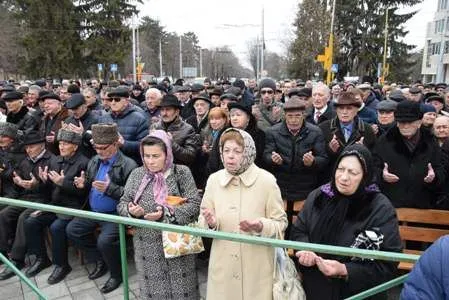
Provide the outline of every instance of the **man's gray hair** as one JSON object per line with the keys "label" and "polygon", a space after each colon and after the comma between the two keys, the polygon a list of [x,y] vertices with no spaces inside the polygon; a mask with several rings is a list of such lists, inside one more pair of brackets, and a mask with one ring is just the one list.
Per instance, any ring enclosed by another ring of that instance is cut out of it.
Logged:
{"label": "man's gray hair", "polygon": [[322,83],[317,83],[317,84],[313,86],[312,91],[312,96],[315,91],[320,90],[324,91],[329,97],[331,93],[331,92],[329,88],[326,84]]}
{"label": "man's gray hair", "polygon": [[42,88],[40,86],[36,85],[32,85],[29,87],[29,91],[33,90],[38,91],[38,92],[42,90]]}
{"label": "man's gray hair", "polygon": [[163,98],[162,94],[160,90],[155,88],[149,88],[145,94],[145,99],[149,95],[153,93],[153,94],[157,94],[158,98],[161,99]]}

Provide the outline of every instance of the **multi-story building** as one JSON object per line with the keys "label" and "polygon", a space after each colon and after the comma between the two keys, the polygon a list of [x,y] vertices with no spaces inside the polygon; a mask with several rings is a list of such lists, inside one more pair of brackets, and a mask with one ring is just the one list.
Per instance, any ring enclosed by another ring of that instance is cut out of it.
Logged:
{"label": "multi-story building", "polygon": [[423,53],[422,73],[423,77],[423,82],[432,82],[436,83],[443,82],[449,83],[449,0],[438,0],[437,10],[432,21],[427,23],[426,40]]}

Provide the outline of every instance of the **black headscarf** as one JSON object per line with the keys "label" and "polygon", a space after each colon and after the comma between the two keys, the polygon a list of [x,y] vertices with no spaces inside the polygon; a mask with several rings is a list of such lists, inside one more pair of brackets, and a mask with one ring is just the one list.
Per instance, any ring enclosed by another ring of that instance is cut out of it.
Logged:
{"label": "black headscarf", "polygon": [[[321,212],[315,227],[312,230],[310,237],[310,242],[323,244],[336,245],[339,236],[345,220],[351,218],[362,218],[367,212],[365,208],[367,207],[366,202],[371,200],[373,195],[379,191],[376,185],[372,184],[374,173],[372,158],[371,154],[365,146],[358,144],[354,144],[345,148],[337,160],[332,175],[331,182],[321,187],[321,193],[316,200],[315,204]],[[354,194],[347,196],[338,192],[335,183],[335,172],[341,160],[348,156],[355,156],[359,161],[363,170],[363,177],[357,189]]]}

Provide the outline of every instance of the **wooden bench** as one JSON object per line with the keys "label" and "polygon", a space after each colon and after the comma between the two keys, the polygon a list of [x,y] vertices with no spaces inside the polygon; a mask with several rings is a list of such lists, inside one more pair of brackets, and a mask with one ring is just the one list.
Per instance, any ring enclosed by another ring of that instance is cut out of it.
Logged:
{"label": "wooden bench", "polygon": [[[399,223],[399,229],[404,248],[403,252],[409,254],[415,254],[419,255],[424,251],[408,249],[407,246],[407,241],[412,241],[426,243],[432,243],[443,235],[449,234],[449,211],[441,210],[424,209],[404,208],[398,208],[396,210]],[[410,271],[413,267],[414,263],[404,262],[400,262],[399,267],[400,270]]]}

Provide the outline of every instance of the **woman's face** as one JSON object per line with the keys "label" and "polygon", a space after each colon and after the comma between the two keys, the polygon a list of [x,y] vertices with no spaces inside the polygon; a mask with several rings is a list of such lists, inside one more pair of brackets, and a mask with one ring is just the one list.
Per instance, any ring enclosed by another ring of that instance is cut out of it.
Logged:
{"label": "woman's face", "polygon": [[209,121],[210,125],[210,127],[214,130],[220,130],[225,127],[224,126],[226,122],[226,119],[218,117],[211,117]]}
{"label": "woman's face", "polygon": [[151,172],[155,173],[160,171],[163,170],[165,163],[166,155],[164,151],[161,146],[157,145],[145,145],[147,146],[143,146],[143,157],[145,165]]}
{"label": "woman's face", "polygon": [[226,170],[230,173],[232,173],[238,171],[241,165],[244,150],[242,146],[241,146],[234,140],[228,140],[224,143],[222,151],[223,159],[223,163]]}
{"label": "woman's face", "polygon": [[355,193],[358,188],[363,177],[363,172],[362,167],[358,159],[354,156],[346,156],[339,163],[335,173],[335,184],[338,192],[344,195],[349,196]]}
{"label": "woman's face", "polygon": [[249,116],[243,111],[239,109],[234,109],[236,108],[230,110],[230,118],[231,124],[233,128],[244,129],[246,128],[249,122]]}

